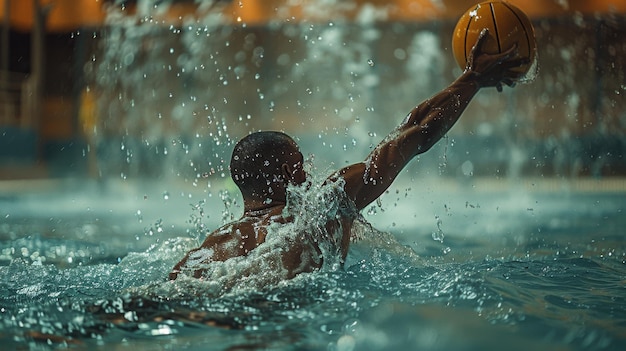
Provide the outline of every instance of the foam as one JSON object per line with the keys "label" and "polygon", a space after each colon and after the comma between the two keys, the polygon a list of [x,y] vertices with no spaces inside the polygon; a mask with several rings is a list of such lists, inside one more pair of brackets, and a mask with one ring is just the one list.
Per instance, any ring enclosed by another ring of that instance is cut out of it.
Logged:
{"label": "foam", "polygon": [[[358,213],[343,191],[343,179],[317,186],[309,182],[288,188],[287,203],[282,215],[293,218],[293,222],[283,223],[274,222],[268,226],[265,242],[244,256],[231,258],[225,261],[213,261],[207,260],[213,255],[210,249],[200,249],[190,256],[188,267],[189,271],[204,270],[201,279],[192,278],[193,274],[180,274],[175,281],[161,281],[132,289],[132,294],[154,296],[166,296],[177,299],[183,299],[201,296],[208,297],[253,290],[254,291],[278,285],[290,277],[282,262],[284,252],[289,249],[290,242],[296,242],[310,245],[310,249],[303,252],[303,262],[318,261],[323,263],[321,270],[326,271],[339,269],[342,259],[339,244],[341,240],[342,228],[335,228],[333,232],[326,232],[326,222],[343,217],[359,217]],[[299,267],[301,271],[306,271],[305,267]]]}

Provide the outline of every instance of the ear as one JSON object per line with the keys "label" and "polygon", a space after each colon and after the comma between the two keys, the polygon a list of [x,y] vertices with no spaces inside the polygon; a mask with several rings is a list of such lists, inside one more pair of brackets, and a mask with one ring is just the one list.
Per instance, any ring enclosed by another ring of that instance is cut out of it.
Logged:
{"label": "ear", "polygon": [[292,169],[287,163],[283,163],[281,166],[281,173],[286,182],[291,182],[293,175]]}

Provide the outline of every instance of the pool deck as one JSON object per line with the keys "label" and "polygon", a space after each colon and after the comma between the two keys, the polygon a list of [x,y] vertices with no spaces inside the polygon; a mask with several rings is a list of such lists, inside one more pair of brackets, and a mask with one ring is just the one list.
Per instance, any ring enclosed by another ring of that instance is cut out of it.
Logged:
{"label": "pool deck", "polygon": [[[486,192],[524,191],[529,192],[598,192],[626,193],[626,177],[594,178],[521,178],[517,179],[484,177],[464,178],[442,177],[438,178],[432,177],[418,182],[400,178],[394,183],[394,187],[403,188],[410,187],[414,189],[418,188],[449,192],[465,191]],[[219,179],[211,180],[211,187],[207,186],[207,180],[202,180],[194,184],[190,181],[174,180],[127,180],[117,179],[102,181],[91,179],[55,178],[45,179],[26,179],[0,180],[0,196],[15,196],[62,192],[76,192],[82,189],[98,187],[105,191],[110,188],[120,192],[130,191],[134,192],[155,187],[172,192],[182,191],[194,194],[199,194],[218,191],[223,189],[234,190],[234,186],[229,179]]]}

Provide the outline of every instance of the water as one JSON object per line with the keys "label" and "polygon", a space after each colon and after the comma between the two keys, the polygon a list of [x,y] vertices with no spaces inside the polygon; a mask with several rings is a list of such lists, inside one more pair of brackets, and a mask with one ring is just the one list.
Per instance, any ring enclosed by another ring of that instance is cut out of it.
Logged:
{"label": "water", "polygon": [[[88,147],[84,152],[94,175],[105,178],[183,178],[191,183],[206,178],[213,180],[228,177],[227,164],[233,144],[250,131],[276,129],[292,135],[303,147],[306,155],[314,153],[319,166],[337,167],[365,157],[367,151],[398,124],[410,109],[447,85],[462,72],[451,56],[450,39],[455,24],[452,19],[426,22],[386,20],[386,6],[361,5],[346,1],[322,0],[308,1],[297,11],[297,2],[278,4],[268,24],[233,22],[216,7],[201,6],[195,14],[175,19],[165,17],[171,1],[140,0],[136,11],[112,5],[92,59],[84,66],[86,87],[97,100],[95,125],[87,130]],[[493,89],[481,91],[447,137],[429,153],[420,157],[421,164],[409,166],[415,174],[511,176],[597,177],[623,175],[624,131],[624,104],[623,17],[611,13],[594,16],[577,15],[535,19],[539,73],[531,84],[521,84],[500,94]],[[248,10],[245,3],[221,4],[235,12]]]}
{"label": "water", "polygon": [[[95,52],[84,68],[88,91],[97,97],[96,121],[85,134],[89,147],[83,151],[92,179],[0,184],[0,341],[5,349],[141,349],[446,350],[556,350],[622,350],[626,344],[624,183],[606,176],[623,175],[624,80],[622,18],[614,15],[549,19],[536,22],[540,72],[535,82],[503,92],[482,91],[450,134],[433,149],[413,162],[380,200],[362,212],[367,222],[357,228],[362,240],[352,245],[345,268],[331,267],[263,288],[244,282],[226,292],[210,282],[191,280],[165,281],[172,266],[209,231],[241,214],[241,201],[228,177],[227,163],[233,143],[251,130],[280,129],[294,136],[315,167],[315,174],[323,176],[347,163],[361,160],[415,105],[450,83],[461,71],[452,63],[448,41],[455,23],[438,20],[429,23],[387,22],[385,8],[328,0],[305,2],[300,22],[282,8],[275,9],[281,20],[264,25],[228,22],[206,2],[195,15],[168,22],[165,17],[170,1],[140,0],[136,12],[113,4]],[[224,274],[236,279],[237,269]]]}
{"label": "water", "polygon": [[[356,229],[362,240],[352,245],[345,268],[326,267],[322,271],[260,288],[252,284],[216,294],[212,283],[188,279],[166,282],[168,272],[184,253],[199,242],[195,238],[198,192],[175,191],[166,201],[156,185],[135,185],[136,192],[103,191],[94,184],[22,195],[6,192],[0,203],[5,220],[0,228],[3,290],[0,295],[0,340],[10,349],[52,349],[63,347],[94,349],[289,349],[374,350],[397,349],[450,350],[500,349],[504,341],[511,349],[621,350],[626,344],[626,300],[624,292],[626,249],[623,239],[623,192],[546,191],[551,185],[534,184],[542,191],[520,192],[500,183],[501,190],[479,191],[476,185],[455,190],[433,181],[421,189],[398,197],[386,195],[382,202],[394,202],[365,217],[374,225],[363,224]],[[220,216],[202,217],[205,225],[212,228],[223,220]],[[208,198],[204,206],[217,209],[223,206],[222,199]],[[432,239],[433,231],[445,232],[442,241]],[[421,207],[411,206],[418,199],[426,199]],[[407,219],[399,223],[398,214]]]}

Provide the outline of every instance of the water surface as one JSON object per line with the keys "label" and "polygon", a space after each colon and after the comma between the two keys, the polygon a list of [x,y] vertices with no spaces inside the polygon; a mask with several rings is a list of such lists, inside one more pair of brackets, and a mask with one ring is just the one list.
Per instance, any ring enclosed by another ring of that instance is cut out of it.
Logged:
{"label": "water surface", "polygon": [[[377,350],[400,349],[441,350],[531,349],[546,350],[621,350],[626,344],[626,247],[624,243],[624,197],[622,192],[576,191],[524,192],[511,190],[477,191],[473,187],[451,189],[427,187],[419,191],[391,191],[375,206],[363,212],[372,225],[359,226],[363,240],[353,245],[344,269],[327,269],[262,289],[242,287],[215,295],[209,283],[188,279],[167,283],[167,273],[187,250],[197,244],[198,217],[209,228],[223,221],[224,198],[203,198],[198,192],[183,187],[166,195],[157,187],[130,187],[134,191],[103,192],[93,185],[84,185],[74,191],[46,191],[31,195],[6,192],[1,199],[3,221],[0,227],[1,248],[0,339],[10,349],[52,349],[63,347],[86,349],[216,349]],[[238,212],[236,203],[230,210]]]}

